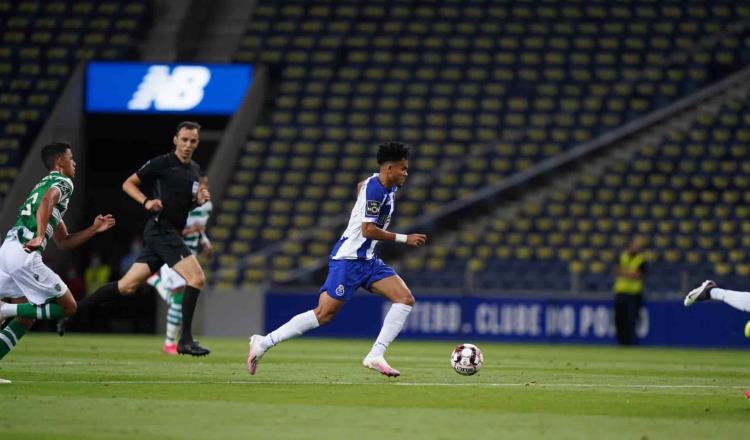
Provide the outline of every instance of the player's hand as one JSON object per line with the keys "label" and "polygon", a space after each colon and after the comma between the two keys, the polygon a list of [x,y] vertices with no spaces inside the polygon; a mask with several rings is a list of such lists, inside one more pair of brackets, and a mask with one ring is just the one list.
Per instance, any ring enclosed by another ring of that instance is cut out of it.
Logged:
{"label": "player's hand", "polygon": [[204,204],[210,200],[210,193],[207,188],[203,188],[201,189],[200,189],[196,197],[196,201],[199,206]]}
{"label": "player's hand", "polygon": [[42,245],[44,238],[44,237],[37,236],[35,237],[25,244],[23,246],[25,252],[30,253],[40,248]]}
{"label": "player's hand", "polygon": [[115,218],[110,214],[105,215],[98,215],[94,220],[92,225],[96,233],[100,233],[105,231],[111,228],[115,225]]}
{"label": "player's hand", "polygon": [[202,252],[205,258],[210,260],[212,258],[213,254],[213,248],[211,244],[207,243],[203,245]]}
{"label": "player's hand", "polygon": [[196,233],[200,233],[206,228],[202,225],[197,224],[183,229],[182,234],[184,236],[190,235]]}
{"label": "player's hand", "polygon": [[163,209],[163,205],[160,199],[151,199],[153,200],[148,200],[145,205],[145,209],[148,211],[153,212],[158,212],[162,210]]}
{"label": "player's hand", "polygon": [[426,243],[427,237],[426,235],[422,234],[408,234],[406,244],[410,246],[418,247],[422,246]]}

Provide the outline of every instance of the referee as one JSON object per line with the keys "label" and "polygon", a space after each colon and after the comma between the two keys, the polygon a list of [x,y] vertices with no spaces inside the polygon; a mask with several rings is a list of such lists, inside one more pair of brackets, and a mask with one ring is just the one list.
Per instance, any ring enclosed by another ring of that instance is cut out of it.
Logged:
{"label": "referee", "polygon": [[[178,353],[202,356],[209,354],[209,350],[201,346],[193,339],[191,325],[199,293],[205,282],[205,275],[197,259],[186,246],[181,235],[190,210],[211,200],[207,189],[199,189],[200,166],[191,159],[200,141],[200,125],[195,122],[186,121],[178,124],[173,139],[174,151],[154,158],[145,163],[141,168],[125,180],[122,187],[125,192],[151,214],[144,229],[144,247],[136,261],[119,281],[108,283],[86,298],[79,305],[80,310],[110,301],[120,296],[132,294],[153,273],[158,271],[163,264],[166,264],[186,280],[182,308],[183,320],[182,333],[177,346]],[[140,188],[143,182],[153,182],[149,197]],[[59,328],[62,335],[64,328],[64,321]]]}

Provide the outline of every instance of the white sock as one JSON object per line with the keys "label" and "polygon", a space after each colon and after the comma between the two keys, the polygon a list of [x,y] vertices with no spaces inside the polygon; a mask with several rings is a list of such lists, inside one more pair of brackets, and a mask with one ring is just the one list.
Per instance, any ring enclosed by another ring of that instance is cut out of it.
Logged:
{"label": "white sock", "polygon": [[175,325],[167,322],[166,329],[166,333],[165,344],[175,344],[182,325]]}
{"label": "white sock", "polygon": [[746,312],[750,312],[750,292],[733,291],[719,288],[714,288],[710,290],[710,297],[713,299],[720,300],[735,308]]}
{"label": "white sock", "polygon": [[396,337],[401,331],[413,306],[399,303],[393,303],[386,316],[381,330],[368,356],[383,356],[388,346]]}
{"label": "white sock", "polygon": [[168,344],[174,344],[176,341],[181,329],[182,317],[182,304],[177,304],[171,301],[170,304],[167,315],[166,334],[165,342]]}
{"label": "white sock", "polygon": [[319,326],[319,323],[313,310],[308,311],[297,315],[275,330],[266,335],[261,343],[261,348],[265,351],[281,342],[301,335],[306,332]]}
{"label": "white sock", "polygon": [[2,304],[4,305],[0,305],[0,318],[8,318],[17,316],[17,309],[18,305],[16,304]]}

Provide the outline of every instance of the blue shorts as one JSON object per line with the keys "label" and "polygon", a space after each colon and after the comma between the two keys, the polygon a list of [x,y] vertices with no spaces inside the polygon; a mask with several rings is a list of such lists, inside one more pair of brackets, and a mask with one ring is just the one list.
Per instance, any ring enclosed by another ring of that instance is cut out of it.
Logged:
{"label": "blue shorts", "polygon": [[370,260],[337,260],[329,259],[329,265],[328,274],[324,284],[320,288],[319,293],[326,292],[333,298],[342,301],[347,301],[356,292],[359,287],[363,287],[368,290],[374,282],[388,277],[397,275],[393,269],[378,258],[374,258]]}

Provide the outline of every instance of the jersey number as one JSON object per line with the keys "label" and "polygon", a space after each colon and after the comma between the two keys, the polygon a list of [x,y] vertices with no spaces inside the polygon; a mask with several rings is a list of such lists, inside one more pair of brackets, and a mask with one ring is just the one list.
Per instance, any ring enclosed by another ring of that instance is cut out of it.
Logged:
{"label": "jersey number", "polygon": [[32,214],[31,213],[31,211],[32,205],[36,203],[38,197],[38,193],[33,193],[31,197],[30,198],[30,203],[26,204],[24,208],[21,212],[22,217],[23,216]]}

